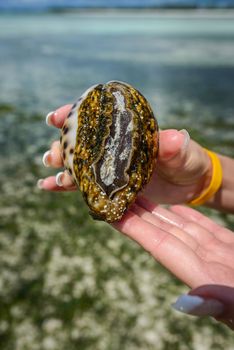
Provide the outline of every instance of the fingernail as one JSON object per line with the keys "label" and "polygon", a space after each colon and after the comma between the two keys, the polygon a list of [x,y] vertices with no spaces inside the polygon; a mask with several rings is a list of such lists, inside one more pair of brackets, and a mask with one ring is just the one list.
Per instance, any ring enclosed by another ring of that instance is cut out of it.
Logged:
{"label": "fingernail", "polygon": [[63,185],[62,180],[61,182],[62,178],[63,174],[64,176],[64,172],[59,172],[56,176],[55,180],[57,185],[57,186],[62,187]]}
{"label": "fingernail", "polygon": [[51,116],[56,112],[54,111],[52,111],[48,113],[46,117],[46,124],[49,126],[53,125],[51,120]]}
{"label": "fingernail", "polygon": [[224,308],[223,304],[219,301],[215,299],[205,299],[201,297],[192,295],[181,295],[172,306],[175,310],[188,314],[198,316],[216,316],[222,313],[224,309]]}
{"label": "fingernail", "polygon": [[184,149],[186,149],[187,148],[190,141],[190,136],[187,130],[185,129],[181,129],[183,130],[178,131],[184,135],[184,139],[183,144],[181,148]]}
{"label": "fingernail", "polygon": [[39,179],[37,182],[37,186],[40,190],[41,189],[43,188],[43,184],[44,180],[43,179]]}
{"label": "fingernail", "polygon": [[50,166],[48,162],[48,158],[51,153],[50,151],[46,151],[43,156],[42,161],[45,167],[49,167]]}

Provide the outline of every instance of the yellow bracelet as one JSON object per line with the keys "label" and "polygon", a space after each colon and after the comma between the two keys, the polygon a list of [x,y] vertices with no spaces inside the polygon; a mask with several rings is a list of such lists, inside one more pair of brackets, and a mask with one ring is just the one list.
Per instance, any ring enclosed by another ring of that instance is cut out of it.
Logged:
{"label": "yellow bracelet", "polygon": [[187,204],[191,205],[201,205],[205,203],[209,199],[218,191],[222,183],[222,168],[220,160],[216,154],[206,149],[204,149],[207,153],[211,159],[212,165],[213,170],[211,180],[209,186],[202,192],[200,196],[192,200]]}

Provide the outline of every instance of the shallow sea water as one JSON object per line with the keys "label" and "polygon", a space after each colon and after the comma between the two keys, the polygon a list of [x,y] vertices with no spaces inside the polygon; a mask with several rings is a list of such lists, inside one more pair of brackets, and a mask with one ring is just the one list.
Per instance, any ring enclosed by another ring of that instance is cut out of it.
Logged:
{"label": "shallow sea water", "polygon": [[[35,187],[36,179],[54,173],[42,167],[41,156],[51,142],[58,137],[58,131],[47,127],[44,122],[45,115],[58,106],[75,101],[84,90],[95,83],[116,79],[131,83],[149,99],[157,116],[161,128],[187,128],[191,135],[205,146],[228,155],[234,155],[234,12],[131,12],[127,11],[83,12],[76,13],[0,15],[0,154],[1,170],[0,225],[1,229],[0,242],[0,348],[22,350],[45,349],[110,349],[205,350],[209,349],[228,350],[233,348],[232,334],[224,327],[208,319],[200,320],[179,315],[170,309],[170,304],[186,289],[135,244],[110,229],[106,224],[91,220],[79,194],[55,194],[41,193]],[[214,211],[206,211],[210,216],[230,227],[234,228],[234,220],[230,215],[218,214]]]}

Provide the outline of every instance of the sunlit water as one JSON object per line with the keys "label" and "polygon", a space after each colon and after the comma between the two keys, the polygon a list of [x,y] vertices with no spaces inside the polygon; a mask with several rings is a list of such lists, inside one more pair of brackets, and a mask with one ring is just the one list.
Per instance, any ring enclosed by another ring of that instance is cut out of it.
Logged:
{"label": "sunlit water", "polygon": [[[41,156],[48,148],[51,141],[59,136],[57,131],[45,125],[44,118],[47,113],[61,105],[73,102],[90,85],[115,79],[128,82],[140,90],[151,102],[161,128],[187,128],[193,137],[212,149],[233,156],[234,146],[234,12],[188,12],[165,13],[149,12],[112,12],[87,12],[56,14],[0,15],[0,116],[1,208],[2,248],[0,261],[4,267],[0,279],[0,293],[5,312],[0,323],[0,330],[4,336],[0,347],[10,349],[63,349],[67,348],[92,349],[172,349],[212,350],[232,349],[231,337],[225,332],[225,347],[221,330],[209,326],[209,321],[187,324],[187,320],[180,318],[175,323],[175,314],[168,315],[170,302],[179,292],[176,282],[151,260],[124,239],[109,232],[106,226],[89,220],[81,198],[76,208],[76,197],[41,194],[35,188],[36,179],[52,173],[41,166]],[[208,212],[212,216],[230,226],[234,223],[231,217]],[[83,301],[82,287],[88,296],[88,302],[84,297],[84,304],[77,304],[73,285],[77,277],[76,293]],[[71,312],[75,302],[78,312],[86,311],[79,322]],[[81,336],[79,332],[86,332],[86,341],[76,342]],[[47,319],[57,319],[52,325],[45,323]],[[76,277],[77,265],[83,272]],[[64,291],[69,279],[69,293]],[[115,347],[111,335],[112,330],[115,335]],[[66,303],[69,298],[71,305],[67,308]],[[215,329],[216,335],[214,342],[212,333]],[[83,255],[77,263],[78,255]],[[15,323],[11,324],[11,316]]]}
{"label": "sunlit water", "polygon": [[161,126],[188,127],[191,132],[195,130],[218,147],[222,141],[226,152],[231,153],[226,144],[232,143],[233,136],[230,129],[233,125],[234,105],[234,92],[233,88],[234,76],[234,14],[191,14],[181,13],[162,15],[151,13],[117,13],[113,12],[90,14],[81,12],[76,14],[18,15],[6,15],[0,17],[0,86],[1,90],[0,102],[10,104],[25,111],[44,113],[62,104],[74,101],[86,88],[95,83],[115,79],[129,82],[145,94],[152,104]]}

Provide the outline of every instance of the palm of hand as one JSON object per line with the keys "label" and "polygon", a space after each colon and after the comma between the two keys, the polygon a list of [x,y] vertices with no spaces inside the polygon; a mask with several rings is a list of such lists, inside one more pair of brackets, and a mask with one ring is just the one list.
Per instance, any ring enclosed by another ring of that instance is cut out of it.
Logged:
{"label": "palm of hand", "polygon": [[152,203],[142,196],[131,208],[121,221],[113,225],[119,230],[126,234],[141,245],[158,261],[180,279],[189,286],[193,288],[203,284],[218,284],[234,286],[234,257],[233,253],[234,243],[234,237],[232,232],[225,228],[220,226],[197,211],[187,207],[181,206],[174,206],[169,209],[163,208]]}
{"label": "palm of hand", "polygon": [[191,294],[207,298],[218,300],[225,306],[223,312],[216,319],[226,324],[234,331],[234,257],[233,253],[234,243],[234,237],[233,232],[217,224],[197,211],[187,207],[178,205],[167,209],[163,208],[152,203],[143,197],[138,199],[137,204],[133,205],[121,221],[114,225],[117,229],[125,234],[138,243],[175,276],[193,289]]}

